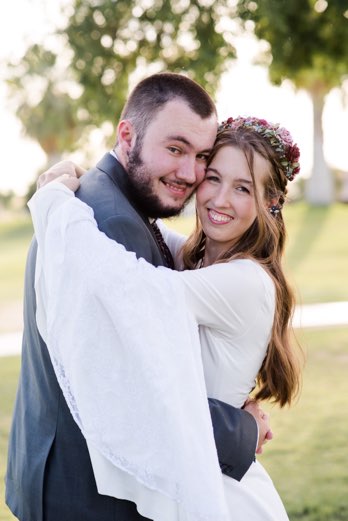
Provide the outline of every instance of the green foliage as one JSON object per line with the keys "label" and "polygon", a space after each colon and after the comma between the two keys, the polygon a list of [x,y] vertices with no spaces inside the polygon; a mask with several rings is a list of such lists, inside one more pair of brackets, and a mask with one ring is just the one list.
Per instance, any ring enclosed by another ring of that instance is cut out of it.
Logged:
{"label": "green foliage", "polygon": [[326,94],[334,87],[340,87],[347,74],[348,50],[348,3],[342,0],[237,0],[236,12],[249,28],[252,21],[254,33],[260,39],[269,43],[269,47],[263,56],[263,61],[269,65],[269,76],[273,83],[280,84],[286,79],[290,79],[296,87],[306,89],[311,97],[313,102],[314,151],[312,176],[307,184],[306,197],[310,203],[318,205],[328,205],[334,201],[334,191],[332,175],[325,162],[323,150],[322,114]]}
{"label": "green foliage", "polygon": [[290,79],[299,87],[305,88],[311,91],[316,90],[326,93],[332,88],[341,84],[342,79],[347,73],[348,51],[348,6],[346,2],[341,0],[265,0],[259,1],[239,0],[237,10],[244,21],[251,20],[255,23],[254,31],[257,37],[269,43],[272,57],[269,67],[271,80],[278,85],[286,78]]}
{"label": "green foliage", "polygon": [[66,9],[67,26],[41,45],[32,45],[18,64],[9,64],[8,82],[16,108],[16,113],[23,125],[26,134],[37,140],[49,156],[59,155],[84,144],[90,128],[100,126],[106,121],[114,123],[120,114],[129,90],[129,84],[133,74],[143,75],[164,70],[183,72],[197,81],[213,95],[217,89],[220,77],[235,56],[235,50],[231,43],[231,32],[223,28],[220,21],[222,16],[232,14],[227,1],[197,0],[146,0],[140,1],[116,0],[74,0]]}
{"label": "green foliage", "polygon": [[173,72],[184,72],[197,81],[213,95],[217,88],[220,76],[228,64],[228,59],[234,57],[234,50],[228,39],[229,35],[220,28],[220,15],[231,13],[224,1],[198,0],[154,0],[150,1],[106,0],[75,0],[66,31],[70,47],[73,51],[72,66],[77,79],[83,87],[83,93],[80,100],[88,114],[90,121],[101,123],[106,120],[115,120],[119,115],[127,95],[129,86],[129,79],[134,71],[152,71],[169,70]]}
{"label": "green foliage", "polygon": [[62,75],[57,55],[41,46],[34,44],[28,50],[18,63],[8,64],[8,86],[10,87],[11,101],[15,107],[15,112],[23,126],[25,134],[37,140],[42,148],[48,156],[56,157],[68,150],[73,150],[79,143],[78,139],[83,127],[77,117],[78,102],[70,96],[69,89],[71,85],[66,75]]}
{"label": "green foliage", "polygon": [[10,208],[13,200],[15,197],[15,193],[11,190],[4,192],[0,192],[0,211],[2,208],[6,209]]}

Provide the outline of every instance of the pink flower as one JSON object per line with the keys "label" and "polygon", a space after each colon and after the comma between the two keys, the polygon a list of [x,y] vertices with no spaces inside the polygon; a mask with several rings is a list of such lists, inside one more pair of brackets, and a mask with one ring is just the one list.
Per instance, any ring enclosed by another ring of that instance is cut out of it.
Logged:
{"label": "pink flower", "polygon": [[291,146],[293,141],[290,132],[286,129],[282,127],[278,129],[278,134],[284,143]]}

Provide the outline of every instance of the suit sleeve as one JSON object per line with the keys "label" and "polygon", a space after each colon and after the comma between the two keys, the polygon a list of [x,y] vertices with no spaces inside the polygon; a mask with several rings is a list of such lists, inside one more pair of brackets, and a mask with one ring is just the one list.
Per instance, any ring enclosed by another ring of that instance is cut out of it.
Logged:
{"label": "suit sleeve", "polygon": [[239,481],[241,480],[254,460],[258,436],[258,429],[255,419],[246,411],[234,407],[226,403],[216,399],[209,398],[208,400],[214,433],[214,437],[217,450],[220,467],[223,473]]}

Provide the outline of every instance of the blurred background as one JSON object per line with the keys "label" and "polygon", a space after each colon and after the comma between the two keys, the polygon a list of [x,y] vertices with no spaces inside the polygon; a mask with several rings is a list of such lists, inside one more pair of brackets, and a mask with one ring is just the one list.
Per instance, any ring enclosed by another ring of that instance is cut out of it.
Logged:
{"label": "blurred background", "polygon": [[[283,125],[289,129],[301,150],[301,175],[293,184],[288,205],[284,211],[289,237],[285,262],[289,277],[296,290],[299,305],[294,323],[296,336],[307,356],[302,394],[297,404],[288,411],[270,407],[275,438],[261,457],[285,503],[291,520],[316,521],[348,521],[347,419],[348,319],[348,247],[347,233],[348,201],[348,2],[344,0],[58,0],[12,0],[3,5],[0,21],[0,122],[1,128],[0,213],[0,403],[0,495],[4,497],[3,476],[5,472],[7,441],[20,363],[23,278],[26,252],[33,232],[25,204],[34,190],[37,176],[51,164],[63,158],[72,158],[87,169],[111,147],[115,139],[115,125],[129,91],[141,78],[164,69],[189,75],[207,89],[216,102],[220,119],[241,115],[254,115]],[[194,217],[187,211],[184,216],[169,222],[171,226],[189,234]],[[0,521],[15,519],[0,500]]]}

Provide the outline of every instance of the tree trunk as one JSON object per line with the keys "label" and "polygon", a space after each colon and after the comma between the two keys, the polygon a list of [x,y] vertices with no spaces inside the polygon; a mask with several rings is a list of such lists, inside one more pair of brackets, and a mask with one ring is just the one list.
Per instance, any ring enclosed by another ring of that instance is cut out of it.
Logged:
{"label": "tree trunk", "polygon": [[49,168],[53,165],[61,161],[62,159],[62,153],[63,152],[55,150],[57,151],[51,151],[47,153],[47,159],[46,164],[47,168]]}
{"label": "tree trunk", "polygon": [[334,186],[334,180],[331,172],[325,160],[323,150],[323,137],[322,118],[324,103],[324,92],[315,91],[310,92],[313,103],[313,119],[314,141],[313,168],[312,173],[306,184],[306,189],[305,191],[306,199],[310,204],[320,206],[326,206],[331,204],[335,201]]}
{"label": "tree trunk", "polygon": [[342,175],[342,185],[339,196],[339,201],[347,204],[348,202],[348,172],[343,172]]}

